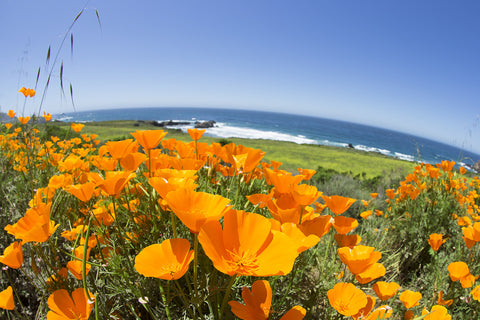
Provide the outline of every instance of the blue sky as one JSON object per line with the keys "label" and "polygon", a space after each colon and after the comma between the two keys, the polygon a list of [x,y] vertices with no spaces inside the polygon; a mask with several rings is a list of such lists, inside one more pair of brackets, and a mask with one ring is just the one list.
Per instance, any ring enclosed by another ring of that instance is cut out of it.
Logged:
{"label": "blue sky", "polygon": [[[480,1],[410,0],[397,1],[375,0],[290,0],[223,1],[218,0],[132,1],[93,0],[89,1],[29,0],[1,0],[0,7],[0,109],[5,112],[10,108],[22,112],[24,99],[17,91],[21,86],[34,87],[38,67],[42,70],[36,97],[26,104],[26,114],[38,109],[47,73],[45,62],[48,46],[52,46],[52,61],[68,28],[79,11],[86,5],[86,9],[73,27],[74,47],[72,56],[70,49],[70,33],[53,72],[43,109],[53,113],[72,111],[68,87],[72,84],[77,111],[118,107],[153,106],[178,106],[221,107],[284,112],[338,119],[383,127],[422,136],[480,153]],[[59,68],[63,60],[66,99],[60,93]],[[101,28],[97,21],[95,10],[100,14]]]}

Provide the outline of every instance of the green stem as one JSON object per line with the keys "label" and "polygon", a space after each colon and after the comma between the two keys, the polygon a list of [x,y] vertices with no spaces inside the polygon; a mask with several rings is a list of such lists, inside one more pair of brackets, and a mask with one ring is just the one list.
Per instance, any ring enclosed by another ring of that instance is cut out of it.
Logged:
{"label": "green stem", "polygon": [[88,242],[88,238],[90,233],[91,221],[93,221],[89,218],[88,226],[85,235],[84,247],[82,261],[82,281],[86,296],[90,299],[90,294],[88,291],[86,277],[86,268],[87,262]]}
{"label": "green stem", "polygon": [[172,280],[175,282],[176,288],[180,295],[187,311],[192,319],[194,319],[194,316],[190,308],[185,295],[177,280]]}
{"label": "green stem", "polygon": [[173,238],[177,238],[176,226],[176,222],[174,213],[173,212],[169,213],[171,214],[171,221],[173,234]]}
{"label": "green stem", "polygon": [[234,283],[237,278],[237,275],[232,275],[234,276],[231,276],[230,280],[227,286],[227,287],[222,303],[219,315],[222,320],[224,315],[224,310],[225,308],[231,292],[232,287]]}
{"label": "green stem", "polygon": [[166,296],[165,291],[162,284],[160,279],[157,281],[159,282],[159,286],[161,293],[162,299],[165,309],[166,315],[167,313],[167,317],[169,320],[173,319],[171,318],[170,309],[168,303],[167,297]]}

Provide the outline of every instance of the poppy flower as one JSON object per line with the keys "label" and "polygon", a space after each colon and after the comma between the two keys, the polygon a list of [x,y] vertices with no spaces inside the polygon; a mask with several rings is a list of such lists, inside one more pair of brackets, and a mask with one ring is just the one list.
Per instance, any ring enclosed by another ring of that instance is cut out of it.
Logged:
{"label": "poppy flower", "polygon": [[0,308],[8,310],[13,310],[15,306],[14,304],[13,289],[11,286],[8,286],[7,289],[4,290],[0,292]]}
{"label": "poppy flower", "polygon": [[45,110],[43,116],[46,122],[47,122],[51,121],[52,117],[53,116],[49,113],[45,113]]}
{"label": "poppy flower", "polygon": [[345,283],[341,282],[343,283],[338,283],[331,289],[327,293],[328,299],[331,306],[337,311],[341,314],[345,316],[352,316],[356,314],[363,308],[368,304],[367,295],[360,289],[356,288],[353,284],[349,283]]}
{"label": "poppy flower", "polygon": [[375,263],[364,271],[360,273],[356,274],[355,278],[360,284],[364,284],[368,283],[385,275],[386,271],[385,267],[380,263]]}
{"label": "poppy flower", "polygon": [[[245,287],[242,290],[242,297],[245,304],[242,304],[236,301],[229,301],[228,303],[231,307],[231,312],[240,319],[245,320],[264,320],[268,319],[270,311],[272,295],[272,291],[269,282],[265,280],[257,280],[252,285],[251,291]],[[302,320],[306,314],[306,310],[299,306],[295,306],[279,319],[282,320]]]}
{"label": "poppy flower", "polygon": [[315,175],[316,171],[317,170],[309,169],[297,168],[298,172],[303,176],[303,180],[307,181],[309,180]]}
{"label": "poppy flower", "polygon": [[95,187],[93,183],[89,182],[88,182],[84,184],[70,185],[66,187],[66,191],[71,194],[73,195],[81,201],[84,202],[88,202],[91,198],[93,194],[94,190]]}
{"label": "poppy flower", "polygon": [[319,192],[317,188],[315,186],[304,184],[300,184],[298,185],[294,185],[292,190],[292,194],[295,201],[298,205],[303,206],[307,206],[313,203],[321,196],[322,192]]}
{"label": "poppy flower", "polygon": [[474,283],[476,278],[470,272],[468,266],[465,262],[453,262],[448,265],[447,270],[449,271],[449,275],[452,281],[456,281],[460,280],[461,286],[464,288],[468,288],[472,287]]}
{"label": "poppy flower", "polygon": [[97,187],[101,189],[108,195],[118,197],[126,185],[130,180],[136,176],[137,174],[126,171],[110,171],[106,173],[105,179],[98,183]]}
{"label": "poppy flower", "polygon": [[335,195],[333,196],[322,196],[322,198],[325,202],[325,203],[332,212],[336,215],[338,215],[344,213],[356,200],[356,199]]}
{"label": "poppy flower", "polygon": [[451,318],[452,317],[448,314],[448,310],[443,306],[437,305],[432,306],[430,313],[427,309],[422,310],[422,315],[425,316],[423,319],[428,320],[450,320]]}
{"label": "poppy flower", "polygon": [[381,253],[373,250],[376,248],[360,245],[358,245],[352,248],[344,247],[337,249],[337,252],[342,262],[347,265],[347,266],[352,273],[356,275],[361,273],[367,270],[371,266],[377,262],[381,257]]}
{"label": "poppy flower", "polygon": [[361,237],[359,235],[353,234],[355,235],[336,234],[335,233],[334,238],[336,242],[339,247],[351,247],[351,248],[357,245],[361,241]]}
{"label": "poppy flower", "polygon": [[[313,234],[307,235],[303,232],[301,230],[295,223],[285,223],[280,226],[279,230],[285,234],[296,244],[297,248],[297,252],[300,253],[316,245],[320,241],[319,237]],[[275,222],[276,220],[271,219]]]}
{"label": "poppy flower", "polygon": [[443,236],[442,234],[433,233],[435,234],[430,234],[428,241],[428,242],[433,250],[436,251],[437,251],[442,244],[446,242],[446,238],[444,241]]}
{"label": "poppy flower", "polygon": [[367,219],[368,217],[372,215],[373,211],[372,210],[368,210],[366,211],[362,211],[364,212],[360,213],[360,215],[363,219]]}
{"label": "poppy flower", "polygon": [[47,314],[47,320],[58,320],[62,319],[83,320],[88,320],[94,304],[90,302],[94,300],[94,296],[89,293],[88,297],[84,289],[85,288],[76,288],[70,296],[68,291],[64,289],[60,289],[53,292],[49,297],[47,301],[48,306],[50,309]]}
{"label": "poppy flower", "polygon": [[400,300],[407,309],[409,309],[419,305],[419,301],[422,297],[422,296],[420,292],[415,292],[410,290],[406,290],[401,293],[399,297]]}
{"label": "poppy flower", "polygon": [[356,228],[358,225],[358,221],[355,219],[350,217],[340,216],[335,216],[334,218],[333,225],[334,229],[340,234],[344,235]]}
{"label": "poppy flower", "polygon": [[199,232],[202,225],[209,221],[218,220],[222,218],[225,213],[230,210],[229,206],[230,200],[219,195],[215,195],[203,192],[196,192],[189,188],[182,188],[170,192],[164,197],[168,205],[175,214],[192,232],[197,233]]}
{"label": "poppy flower", "polygon": [[11,268],[15,269],[19,269],[22,265],[23,261],[23,255],[22,246],[21,242],[14,242],[8,246],[4,251],[2,256],[0,256],[0,262],[6,265]]}
{"label": "poppy flower", "polygon": [[478,285],[469,293],[471,294],[473,299],[479,301],[480,303],[480,285]]}
{"label": "poppy flower", "polygon": [[372,287],[378,298],[383,301],[387,300],[393,297],[397,292],[400,288],[400,285],[395,282],[390,282],[390,283],[382,281],[377,281]]}
{"label": "poppy flower", "polygon": [[444,300],[443,297],[443,291],[440,291],[438,296],[437,303],[439,305],[449,306],[453,303],[453,299],[448,300]]}
{"label": "poppy flower", "polygon": [[187,129],[187,131],[190,136],[194,141],[198,141],[202,136],[205,133],[206,129],[202,129],[200,130],[195,128],[193,129]]}
{"label": "poppy flower", "polygon": [[169,239],[165,240],[160,244],[153,244],[143,249],[135,258],[135,270],[146,277],[152,277],[167,280],[176,280],[182,277],[187,271],[190,263],[193,259],[194,250],[190,250],[190,243],[187,239]]}
{"label": "poppy flower", "polygon": [[5,127],[8,129],[10,129],[12,127],[12,123],[5,123]]}
{"label": "poppy flower", "polygon": [[35,92],[36,93],[34,89],[22,87],[18,92],[22,93],[25,97],[31,97],[35,96]]}
{"label": "poppy flower", "polygon": [[131,134],[136,140],[143,148],[143,149],[147,151],[156,148],[160,142],[165,136],[168,133],[162,130],[137,130],[136,132],[132,132]]}
{"label": "poppy flower", "polygon": [[125,170],[130,171],[135,171],[142,163],[146,161],[147,157],[144,153],[134,152],[135,153],[130,153],[128,154],[120,160],[120,164]]}
{"label": "poppy flower", "polygon": [[8,113],[7,113],[10,118],[13,118],[16,114],[17,113],[12,110],[9,110]]}
{"label": "poppy flower", "polygon": [[[75,260],[77,259],[70,261],[67,263],[67,268],[72,274],[76,279],[81,280],[83,279],[83,262],[80,260]],[[88,274],[92,266],[88,263],[86,263],[86,274]]]}
{"label": "poppy flower", "polygon": [[367,304],[363,308],[359,310],[359,312],[354,315],[352,315],[352,317],[354,320],[361,319],[365,319],[365,318],[373,309],[375,305],[376,301],[377,300],[373,297],[369,295],[367,295]]}
{"label": "poppy flower", "polygon": [[296,247],[288,236],[282,233],[271,229],[271,224],[268,219],[258,214],[235,210],[231,210],[224,215],[223,228],[219,221],[210,221],[204,224],[198,236],[199,241],[207,255],[213,263],[214,267],[221,272],[229,275],[264,276],[284,275],[291,272],[295,260],[298,255]]}
{"label": "poppy flower", "polygon": [[29,116],[25,117],[18,117],[18,119],[20,122],[21,123],[24,125],[29,122],[30,118]]}
{"label": "poppy flower", "polygon": [[109,141],[105,143],[105,148],[111,156],[112,158],[117,159],[121,159],[131,153],[136,152],[138,151],[139,145],[137,142],[132,139],[124,139],[126,140],[116,141]]}
{"label": "poppy flower", "polygon": [[382,305],[374,310],[362,319],[363,320],[369,320],[386,319],[391,317],[393,313],[393,309],[390,307],[386,305]]}
{"label": "poppy flower", "polygon": [[77,133],[81,131],[83,129],[84,125],[85,124],[80,124],[72,123],[71,126],[72,130]]}
{"label": "poppy flower", "polygon": [[40,204],[38,206],[28,209],[23,218],[20,218],[14,225],[7,225],[4,229],[9,233],[15,236],[16,239],[21,239],[23,243],[32,242],[45,242],[58,227],[60,225],[55,225],[55,222],[50,220],[50,205]]}
{"label": "poppy flower", "polygon": [[301,225],[300,224],[300,229],[307,235],[314,234],[320,238],[327,234],[330,230],[332,225],[333,220],[332,216],[328,215],[320,215],[309,220],[303,221]]}

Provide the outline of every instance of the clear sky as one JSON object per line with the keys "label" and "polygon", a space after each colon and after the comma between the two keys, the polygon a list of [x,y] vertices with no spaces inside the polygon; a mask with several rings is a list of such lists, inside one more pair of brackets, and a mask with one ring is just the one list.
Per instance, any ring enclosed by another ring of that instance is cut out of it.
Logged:
{"label": "clear sky", "polygon": [[[86,5],[85,10],[72,29],[74,42],[73,55],[70,49],[70,32],[55,66],[43,109],[51,113],[74,111],[70,102],[69,87],[72,83],[76,111],[122,107],[169,106],[217,107],[264,110],[318,116],[378,126],[423,136],[480,153],[480,0],[404,0],[400,1],[378,0],[168,0],[90,0],[0,0],[0,109],[4,112],[10,109],[22,112],[24,99],[17,91],[21,86],[34,87],[38,68],[42,70],[36,97],[26,104],[26,113],[38,110],[47,74],[64,36],[77,13]],[[65,97],[60,94],[60,67],[62,60]],[[50,65],[46,68],[45,59],[49,45],[52,49]],[[101,26],[97,22],[96,9],[99,13]]]}

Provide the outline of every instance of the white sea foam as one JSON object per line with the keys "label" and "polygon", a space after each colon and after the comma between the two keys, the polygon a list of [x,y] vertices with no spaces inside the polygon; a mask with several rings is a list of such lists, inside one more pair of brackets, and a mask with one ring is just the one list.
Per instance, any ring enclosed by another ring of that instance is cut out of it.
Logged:
{"label": "white sea foam", "polygon": [[397,152],[394,153],[395,157],[396,157],[403,160],[410,161],[415,161],[414,156],[410,155],[408,155],[404,154]]}

